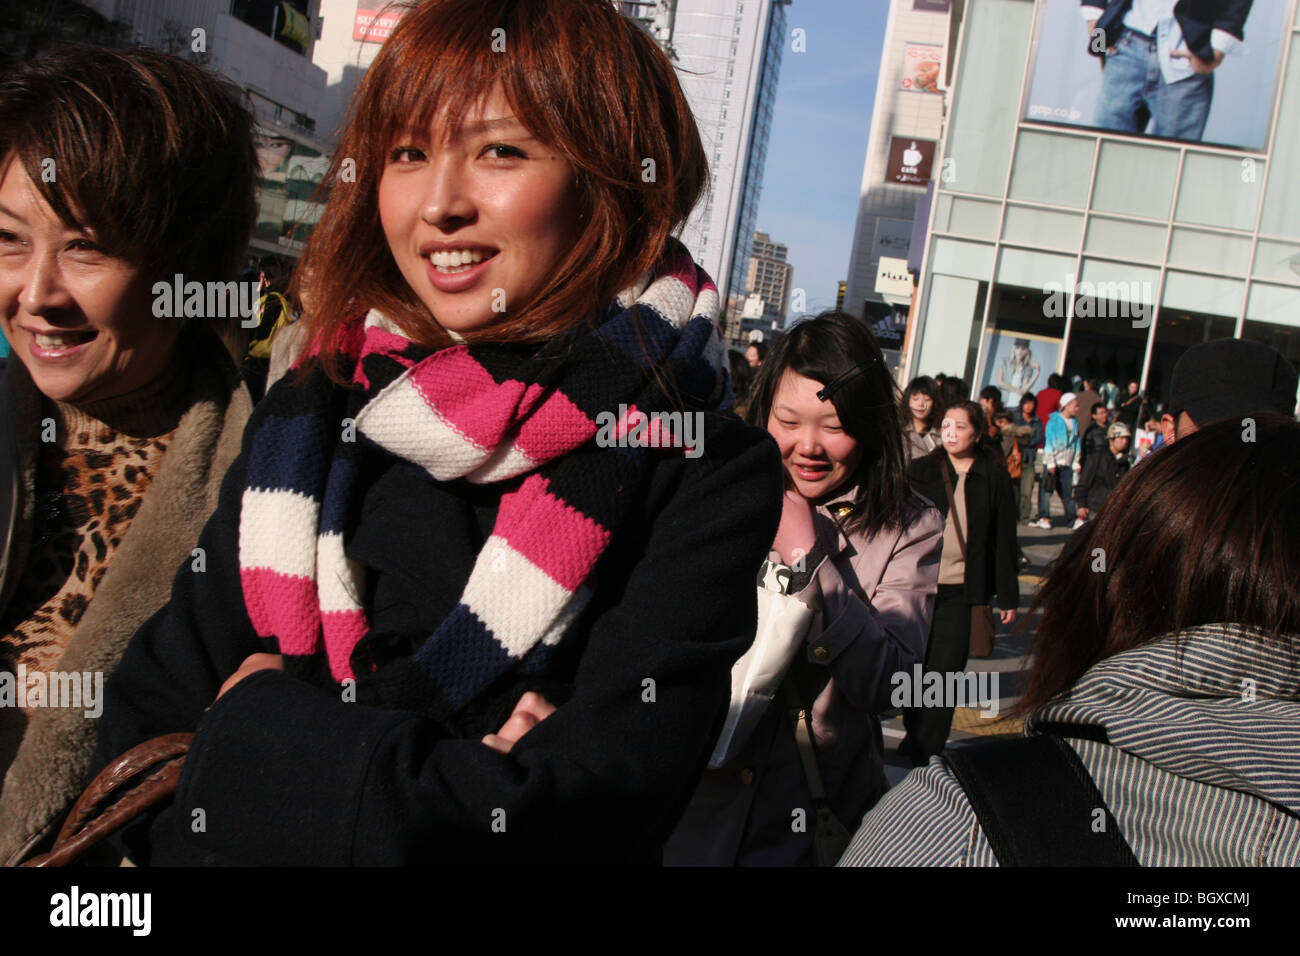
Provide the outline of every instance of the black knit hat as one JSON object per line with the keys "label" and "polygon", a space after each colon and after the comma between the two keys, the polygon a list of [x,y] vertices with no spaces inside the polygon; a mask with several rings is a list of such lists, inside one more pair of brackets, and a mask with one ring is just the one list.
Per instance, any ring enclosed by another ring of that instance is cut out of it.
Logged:
{"label": "black knit hat", "polygon": [[1198,427],[1220,420],[1269,411],[1292,415],[1295,409],[1298,379],[1297,372],[1280,352],[1265,344],[1243,339],[1224,338],[1200,344],[1186,351],[1173,367],[1168,412],[1175,416],[1185,410]]}

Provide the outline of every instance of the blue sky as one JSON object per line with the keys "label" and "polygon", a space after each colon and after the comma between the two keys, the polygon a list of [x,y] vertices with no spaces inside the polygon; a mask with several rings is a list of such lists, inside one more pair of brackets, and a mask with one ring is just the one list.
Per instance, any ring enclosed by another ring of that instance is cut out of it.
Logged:
{"label": "blue sky", "polygon": [[789,262],[795,267],[793,287],[805,289],[806,312],[813,313],[835,305],[837,283],[846,277],[889,0],[796,0],[787,8],[788,32],[801,27],[805,32],[806,52],[793,52],[788,35],[783,56],[756,227],[789,247]]}

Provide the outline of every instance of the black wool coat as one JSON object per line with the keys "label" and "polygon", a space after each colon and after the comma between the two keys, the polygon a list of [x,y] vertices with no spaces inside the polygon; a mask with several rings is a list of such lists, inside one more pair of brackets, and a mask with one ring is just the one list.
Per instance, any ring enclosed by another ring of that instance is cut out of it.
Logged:
{"label": "black wool coat", "polygon": [[[1016,526],[1017,505],[1009,473],[981,454],[977,454],[965,481],[967,525],[963,530],[966,536],[965,589],[967,602],[973,605],[991,604],[995,595],[998,608],[1005,610],[1019,608]],[[955,491],[957,475],[943,447],[928,455],[911,461],[908,471],[913,490],[931,500],[948,522],[949,504],[941,469],[946,469]]]}
{"label": "black wool coat", "polygon": [[[707,761],[728,706],[731,666],[752,640],[756,625],[755,574],[776,533],[782,506],[779,450],[768,435],[730,416],[709,415],[700,459],[661,454],[594,572],[594,597],[561,646],[560,661],[545,679],[506,675],[447,722],[375,701],[353,701],[325,676],[310,682],[268,669],[250,675],[213,703],[223,682],[252,653],[276,650],[252,630],[240,585],[237,538],[249,447],[230,468],[217,511],[199,539],[208,558],[202,575],[185,564],[174,578],[171,601],[136,634],[105,690],[98,763],[160,733],[197,731],[172,805],[123,833],[119,842],[137,864],[368,865],[655,864]],[[455,606],[493,524],[503,488],[439,481],[373,448],[364,498],[344,541],[346,554],[367,569],[365,603],[374,641],[391,657],[408,656]],[[559,707],[503,755],[480,741],[498,730],[523,692],[538,691]],[[263,416],[256,412],[247,434],[253,435]]]}

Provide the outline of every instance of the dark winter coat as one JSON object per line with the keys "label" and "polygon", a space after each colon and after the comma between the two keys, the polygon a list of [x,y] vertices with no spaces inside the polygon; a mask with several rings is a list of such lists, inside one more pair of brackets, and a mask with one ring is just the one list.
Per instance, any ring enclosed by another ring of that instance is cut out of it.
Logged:
{"label": "dark winter coat", "polygon": [[[557,667],[547,679],[506,675],[448,721],[352,702],[325,676],[312,684],[271,669],[253,673],[214,703],[219,688],[249,654],[275,651],[255,634],[245,607],[238,566],[239,526],[249,440],[222,488],[220,506],[199,541],[208,556],[206,574],[176,573],[170,603],[137,634],[107,688],[99,760],[163,732],[198,731],[170,808],[126,832],[122,839],[134,863],[308,865],[659,863],[662,847],[703,770],[728,706],[730,668],[755,634],[755,574],[775,535],[782,507],[779,453],[769,436],[726,415],[711,415],[697,460],[667,453],[655,460],[638,499],[595,570],[594,597],[563,644]],[[371,447],[364,465],[370,477],[345,538],[346,556],[366,569],[366,609],[372,632],[413,650],[455,606],[495,519],[503,487],[433,479]],[[480,741],[500,728],[523,692],[538,691],[559,707],[503,755]],[[265,407],[260,406],[246,434],[255,435]]]}
{"label": "dark winter coat", "polygon": [[[967,547],[965,566],[965,598],[970,605],[992,604],[994,595],[999,609],[1016,609],[1019,605],[1016,528],[1017,508],[1014,489],[1007,471],[978,453],[965,480],[967,525],[964,529]],[[941,469],[947,469],[954,490],[956,486],[956,472],[949,460],[946,449],[941,448],[930,455],[912,462],[908,468],[913,490],[934,502],[947,522],[949,506]]]}
{"label": "dark winter coat", "polygon": [[1077,504],[1094,511],[1100,508],[1112,490],[1129,471],[1131,463],[1126,453],[1117,457],[1107,449],[1105,452],[1090,455],[1075,483],[1073,493]]}
{"label": "dark winter coat", "polygon": [[1084,433],[1080,445],[1080,455],[1079,460],[1082,467],[1093,456],[1103,456],[1108,453],[1109,443],[1106,435],[1108,428],[1095,424],[1091,424]]}

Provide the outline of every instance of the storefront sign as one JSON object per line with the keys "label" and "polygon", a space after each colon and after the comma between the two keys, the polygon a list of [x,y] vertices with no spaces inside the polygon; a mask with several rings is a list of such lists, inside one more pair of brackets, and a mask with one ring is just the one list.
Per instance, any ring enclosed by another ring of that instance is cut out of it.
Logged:
{"label": "storefront sign", "polygon": [[905,184],[924,186],[930,179],[936,145],[935,141],[892,136],[885,181]]}

